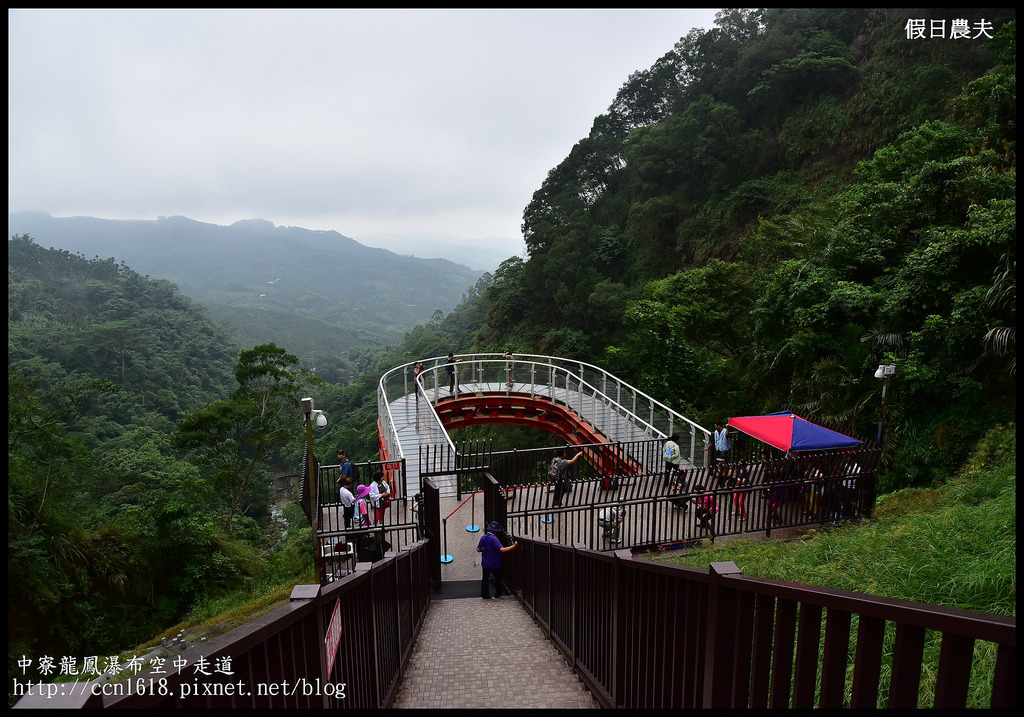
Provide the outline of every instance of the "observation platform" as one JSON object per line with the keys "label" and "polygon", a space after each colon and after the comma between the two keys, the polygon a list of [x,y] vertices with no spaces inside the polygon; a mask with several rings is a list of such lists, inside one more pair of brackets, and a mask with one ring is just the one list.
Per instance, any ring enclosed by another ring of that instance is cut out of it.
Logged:
{"label": "observation platform", "polygon": [[[597,366],[558,357],[534,355],[467,354],[455,357],[456,382],[453,391],[443,356],[420,361],[423,369],[415,381],[412,362],[388,371],[380,381],[378,395],[381,459],[389,460],[405,459],[408,490],[415,492],[423,475],[431,475],[444,497],[454,495],[458,452],[448,432],[454,428],[484,424],[526,425],[553,433],[570,445],[641,442],[677,434],[684,465],[694,466],[701,460],[710,432]],[[642,473],[660,470],[660,457],[630,456]],[[429,455],[435,457],[429,465],[422,465]]]}

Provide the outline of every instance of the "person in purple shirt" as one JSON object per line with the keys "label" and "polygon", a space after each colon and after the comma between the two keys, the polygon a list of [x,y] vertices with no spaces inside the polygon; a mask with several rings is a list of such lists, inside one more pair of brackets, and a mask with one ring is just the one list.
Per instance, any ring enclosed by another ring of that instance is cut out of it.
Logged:
{"label": "person in purple shirt", "polygon": [[498,534],[505,534],[501,524],[496,521],[491,521],[488,525],[485,533],[478,542],[477,551],[482,553],[481,564],[482,569],[481,590],[481,598],[490,600],[489,579],[493,574],[495,586],[495,592],[494,599],[503,596],[502,567],[502,553],[515,549],[519,543],[513,541],[509,546],[504,546]]}

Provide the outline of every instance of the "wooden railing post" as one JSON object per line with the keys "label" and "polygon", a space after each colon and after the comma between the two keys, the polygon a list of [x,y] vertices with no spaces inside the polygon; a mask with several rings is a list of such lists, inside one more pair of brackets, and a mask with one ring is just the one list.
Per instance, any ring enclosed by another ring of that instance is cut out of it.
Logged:
{"label": "wooden railing post", "polygon": [[627,677],[626,670],[626,641],[625,634],[628,621],[627,608],[629,602],[628,598],[632,588],[625,576],[629,569],[628,562],[632,560],[632,553],[628,550],[615,550],[614,593],[612,611],[612,653],[611,682],[609,689],[613,708],[623,707],[624,703],[625,686]]}
{"label": "wooden railing post", "polygon": [[709,570],[710,579],[707,600],[707,626],[705,648],[705,664],[703,702],[703,708],[725,708],[742,707],[733,703],[734,661],[736,646],[736,596],[734,591],[723,588],[721,584],[723,576],[740,575],[741,571],[732,561],[711,563]]}
{"label": "wooden railing post", "polygon": [[[325,648],[326,626],[321,605],[322,586],[318,585],[295,585],[290,595],[289,602],[308,601],[313,604],[314,608],[303,620],[301,629],[303,636],[302,650],[307,667],[318,666],[318,676],[322,684],[327,684],[327,660]],[[318,698],[311,698],[311,702],[316,703],[322,708],[328,708],[328,699],[325,693]]]}

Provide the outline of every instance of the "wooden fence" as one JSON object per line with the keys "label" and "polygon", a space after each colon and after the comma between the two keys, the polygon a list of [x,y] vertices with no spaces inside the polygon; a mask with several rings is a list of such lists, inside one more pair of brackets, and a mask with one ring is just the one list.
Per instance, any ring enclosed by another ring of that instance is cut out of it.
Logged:
{"label": "wooden fence", "polygon": [[[1016,705],[1015,619],[824,588],[742,576],[733,563],[716,563],[707,571],[632,558],[629,551],[601,552],[518,536],[519,548],[506,557],[505,580],[605,708],[643,709],[746,708],[965,708],[969,692],[982,695],[983,707],[1010,708]],[[989,683],[978,684],[976,659],[985,653],[994,661]]]}
{"label": "wooden fence", "polygon": [[[229,632],[183,650],[157,652],[142,662],[146,668],[110,682],[82,680],[72,683],[38,685],[15,705],[20,708],[212,709],[365,709],[391,706],[430,601],[431,552],[425,540],[376,562],[359,564],[353,574],[325,586],[297,585],[288,604]],[[329,660],[325,636],[332,632],[338,644],[334,658]],[[334,617],[337,630],[328,630]]]}

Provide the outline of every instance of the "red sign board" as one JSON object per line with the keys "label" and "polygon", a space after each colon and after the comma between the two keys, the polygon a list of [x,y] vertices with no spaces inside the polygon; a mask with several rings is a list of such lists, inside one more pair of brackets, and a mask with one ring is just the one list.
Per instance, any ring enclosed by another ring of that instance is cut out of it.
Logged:
{"label": "red sign board", "polygon": [[397,471],[401,469],[401,464],[400,460],[395,462],[388,462],[381,465],[382,470],[387,471]]}
{"label": "red sign board", "polygon": [[325,639],[325,650],[327,662],[327,679],[330,679],[332,670],[340,643],[342,629],[340,607],[340,598],[338,598],[328,627]]}

